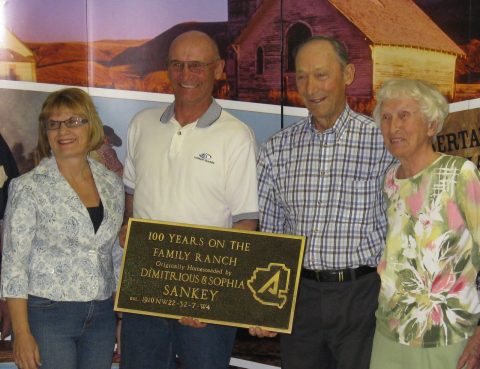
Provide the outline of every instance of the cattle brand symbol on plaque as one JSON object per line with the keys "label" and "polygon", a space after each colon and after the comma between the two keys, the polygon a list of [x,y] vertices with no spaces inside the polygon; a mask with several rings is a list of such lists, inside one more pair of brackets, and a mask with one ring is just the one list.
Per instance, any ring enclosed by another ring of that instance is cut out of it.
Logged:
{"label": "cattle brand symbol on plaque", "polygon": [[267,268],[256,268],[251,277],[247,282],[247,284],[252,293],[254,298],[263,305],[277,306],[281,310],[287,301],[287,297],[290,274],[290,269],[283,264],[274,263],[270,263]]}

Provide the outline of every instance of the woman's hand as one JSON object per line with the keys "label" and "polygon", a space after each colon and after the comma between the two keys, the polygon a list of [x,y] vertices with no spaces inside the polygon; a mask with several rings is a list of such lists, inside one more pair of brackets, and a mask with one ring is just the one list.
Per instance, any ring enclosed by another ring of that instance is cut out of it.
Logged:
{"label": "woman's hand", "polygon": [[28,322],[27,303],[27,299],[21,298],[7,298],[7,302],[11,317],[14,337],[13,344],[13,355],[15,363],[19,369],[38,369],[41,365],[41,361],[38,346],[33,336],[32,336]]}
{"label": "woman's hand", "polygon": [[127,224],[123,224],[125,225],[122,225],[121,230],[120,228],[118,239],[119,237],[119,245],[123,248],[124,248],[126,240],[126,236],[127,230],[128,225]]}
{"label": "woman's hand", "polygon": [[15,363],[19,369],[38,369],[41,365],[40,355],[37,344],[33,336],[28,332],[24,332],[15,334],[15,338],[13,342],[13,357]]}
{"label": "woman's hand", "polygon": [[122,319],[122,313],[117,313],[116,332],[116,345],[114,353],[114,359],[118,360],[119,361],[121,357],[121,339]]}
{"label": "woman's hand", "polygon": [[477,327],[473,336],[470,337],[466,346],[459,360],[457,365],[457,369],[480,369],[480,327]]}

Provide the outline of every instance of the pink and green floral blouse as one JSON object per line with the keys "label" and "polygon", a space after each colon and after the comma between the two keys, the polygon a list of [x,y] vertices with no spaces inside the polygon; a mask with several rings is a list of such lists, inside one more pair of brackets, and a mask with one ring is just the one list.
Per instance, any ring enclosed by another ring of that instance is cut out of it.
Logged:
{"label": "pink and green floral blouse", "polygon": [[397,165],[388,171],[385,179],[384,190],[387,202],[388,229],[385,250],[378,267],[381,278],[381,288],[377,313],[377,329],[386,336],[405,345],[421,347],[434,347],[447,345],[461,341],[472,335],[480,316],[480,304],[475,281],[480,265],[479,249],[480,241],[480,180],[479,173],[473,163],[463,158],[445,155],[441,155],[435,162],[413,177],[405,179],[396,179]]}

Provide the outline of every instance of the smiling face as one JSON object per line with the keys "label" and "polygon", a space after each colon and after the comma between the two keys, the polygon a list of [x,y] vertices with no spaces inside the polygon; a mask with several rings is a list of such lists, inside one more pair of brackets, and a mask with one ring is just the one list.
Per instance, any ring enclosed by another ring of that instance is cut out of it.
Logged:
{"label": "smiling face", "polygon": [[321,40],[315,40],[308,43],[301,47],[296,57],[296,79],[297,89],[305,105],[313,116],[317,129],[324,130],[332,127],[339,116],[345,107],[346,101],[346,89],[353,81],[355,69],[353,65],[349,64],[343,67],[331,44],[327,41]]}
{"label": "smiling face", "polygon": [[384,139],[385,145],[391,154],[402,162],[416,162],[428,156],[426,154],[432,151],[431,141],[436,132],[436,127],[434,123],[427,122],[419,104],[416,100],[408,98],[397,98],[393,99],[388,99],[383,102],[380,115],[380,128]]}
{"label": "smiling face", "polygon": [[200,70],[191,71],[188,65],[184,64],[182,69],[168,67],[168,75],[174,92],[176,108],[187,108],[191,110],[198,111],[200,115],[210,106],[215,81],[221,77],[224,65],[224,61],[219,59],[218,53],[211,39],[207,36],[199,32],[188,32],[176,38],[172,43],[169,50],[169,61],[184,62],[199,62],[206,65]]}
{"label": "smiling face", "polygon": [[[57,130],[47,130],[47,137],[51,150],[57,161],[62,160],[85,158],[88,153],[90,148],[89,144],[90,136],[90,123],[84,124],[74,128],[67,128],[63,122]],[[70,109],[63,109],[55,110],[49,118],[50,120],[63,121],[78,115],[73,113]]]}

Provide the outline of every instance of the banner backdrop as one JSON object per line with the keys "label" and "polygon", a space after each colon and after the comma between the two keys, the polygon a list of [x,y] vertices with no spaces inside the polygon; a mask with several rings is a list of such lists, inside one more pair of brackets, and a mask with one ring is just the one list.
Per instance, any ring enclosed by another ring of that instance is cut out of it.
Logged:
{"label": "banner backdrop", "polygon": [[357,78],[349,89],[350,103],[359,110],[371,111],[373,92],[388,78],[402,76],[426,79],[436,85],[452,102],[480,98],[480,26],[480,3],[471,1],[431,0],[355,0],[282,0],[181,0],[177,1],[123,0],[8,0],[0,4],[1,60],[0,77],[4,79],[134,91],[171,93],[166,74],[167,47],[175,36],[193,28],[208,33],[216,40],[227,65],[224,75],[217,87],[216,96],[223,99],[295,106],[301,105],[295,86],[293,55],[296,47],[307,38],[319,34],[334,35],[345,42],[357,71]]}

